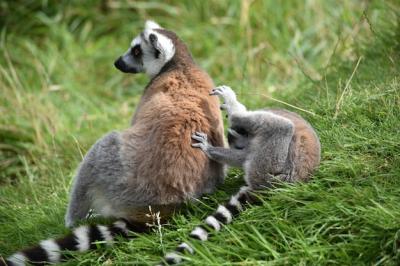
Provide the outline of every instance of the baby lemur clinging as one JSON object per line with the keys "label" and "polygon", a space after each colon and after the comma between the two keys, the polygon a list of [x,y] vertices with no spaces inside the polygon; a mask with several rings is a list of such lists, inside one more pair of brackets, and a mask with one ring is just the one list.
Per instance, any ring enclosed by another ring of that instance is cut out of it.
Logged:
{"label": "baby lemur clinging", "polygon": [[[271,187],[274,182],[294,182],[307,180],[320,161],[320,143],[317,135],[311,125],[298,115],[292,112],[285,110],[270,109],[254,111],[248,111],[245,106],[237,101],[236,96],[230,87],[221,86],[211,91],[211,95],[219,95],[224,101],[220,108],[226,110],[230,127],[228,131],[228,141],[231,148],[215,147],[207,141],[207,134],[197,131],[192,137],[198,143],[192,143],[193,147],[199,148],[212,160],[222,163],[243,168],[244,176],[247,186],[243,186],[238,193],[232,196],[229,202],[224,205],[219,205],[217,211],[205,219],[205,225],[198,226],[191,232],[190,237],[203,241],[207,240],[209,232],[221,230],[221,226],[230,223],[234,216],[238,215],[244,208],[246,202],[251,202],[256,198],[249,193],[253,191]],[[194,253],[189,244],[184,242],[178,246],[175,252],[168,253],[164,258],[165,262],[169,264],[179,263],[182,259],[181,253],[187,252]]]}

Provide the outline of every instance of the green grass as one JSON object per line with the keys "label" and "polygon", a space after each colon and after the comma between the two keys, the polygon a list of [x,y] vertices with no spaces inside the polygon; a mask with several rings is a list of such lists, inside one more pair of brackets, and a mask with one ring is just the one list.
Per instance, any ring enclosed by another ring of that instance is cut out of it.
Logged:
{"label": "green grass", "polygon": [[[110,130],[126,128],[147,80],[143,75],[124,75],[113,68],[113,60],[126,50],[131,38],[138,33],[146,18],[152,18],[165,27],[174,30],[186,41],[198,63],[212,76],[216,84],[229,84],[238,92],[240,100],[253,109],[269,106],[284,107],[298,112],[311,122],[320,136],[322,145],[322,163],[311,182],[274,190],[261,206],[248,209],[241,217],[206,244],[196,244],[197,254],[189,257],[188,264],[203,265],[294,265],[350,265],[398,265],[400,258],[400,132],[400,6],[398,1],[271,1],[148,1],[85,1],[27,1],[23,4],[11,1],[0,3],[0,255],[5,256],[45,238],[57,236],[67,232],[62,223],[73,173],[83,155],[98,138]],[[203,204],[190,204],[186,213],[177,215],[169,224],[152,233],[115,246],[76,256],[69,264],[95,265],[156,263],[164,252],[174,248],[178,242],[185,239],[191,228],[213,210],[219,200],[225,199],[242,184],[240,171],[231,171],[226,183],[216,194],[202,200]]]}

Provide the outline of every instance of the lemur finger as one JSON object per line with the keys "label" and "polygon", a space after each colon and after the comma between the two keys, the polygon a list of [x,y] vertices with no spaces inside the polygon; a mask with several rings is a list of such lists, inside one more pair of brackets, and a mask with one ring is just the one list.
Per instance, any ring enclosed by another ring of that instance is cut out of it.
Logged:
{"label": "lemur finger", "polygon": [[211,95],[221,96],[223,94],[223,90],[218,87],[213,89],[212,90],[210,94]]}
{"label": "lemur finger", "polygon": [[201,147],[205,144],[201,143],[192,143],[191,146],[197,148],[203,148]]}
{"label": "lemur finger", "polygon": [[216,93],[215,89],[212,89],[210,93],[208,94],[211,96],[218,96]]}
{"label": "lemur finger", "polygon": [[207,134],[202,132],[196,132],[194,133],[198,136],[204,137],[203,138],[207,139]]}
{"label": "lemur finger", "polygon": [[203,137],[204,136],[193,135],[192,134],[192,139],[193,139],[200,142],[201,143],[203,143],[207,141],[208,140]]}

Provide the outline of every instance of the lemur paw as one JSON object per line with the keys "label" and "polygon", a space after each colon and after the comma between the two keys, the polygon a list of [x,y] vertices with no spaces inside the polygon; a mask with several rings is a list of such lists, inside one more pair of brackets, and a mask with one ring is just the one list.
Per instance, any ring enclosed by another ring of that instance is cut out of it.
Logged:
{"label": "lemur paw", "polygon": [[192,139],[193,139],[199,142],[197,143],[192,143],[192,147],[194,147],[202,149],[204,151],[206,151],[208,146],[209,146],[206,133],[200,132],[194,132],[196,133],[192,135]]}
{"label": "lemur paw", "polygon": [[214,88],[211,92],[210,95],[214,95],[219,96],[226,102],[224,103],[231,103],[232,101],[236,101],[236,95],[234,91],[228,86],[224,85]]}

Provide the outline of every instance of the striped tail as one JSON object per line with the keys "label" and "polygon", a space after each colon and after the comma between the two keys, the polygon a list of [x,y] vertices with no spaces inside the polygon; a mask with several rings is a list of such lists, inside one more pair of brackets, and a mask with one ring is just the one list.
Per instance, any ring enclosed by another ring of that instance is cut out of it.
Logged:
{"label": "striped tail", "polygon": [[[104,244],[109,245],[113,244],[117,237],[120,236],[127,238],[129,235],[129,231],[137,232],[139,233],[146,232],[150,229],[145,224],[141,223],[130,222],[120,219],[109,225],[85,225],[77,227],[70,234],[58,239],[50,239],[41,241],[39,245],[25,249],[16,253],[4,260],[0,256],[0,266],[40,265],[58,263],[67,259],[69,255],[64,251],[77,251],[82,252],[94,249]],[[96,243],[97,241],[101,241],[101,243]]]}
{"label": "striped tail", "polygon": [[[216,211],[213,215],[208,216],[204,221],[205,225],[200,225],[190,232],[190,237],[202,241],[208,241],[209,233],[221,231],[221,226],[231,223],[234,217],[238,216],[244,209],[247,203],[256,203],[257,199],[250,193],[251,191],[249,187],[243,186],[238,193],[231,197],[228,203],[224,205],[219,205]],[[183,242],[178,246],[174,252],[167,253],[164,258],[163,262],[160,263],[160,265],[168,265],[179,264],[182,260],[185,253],[193,254],[194,252],[193,248],[187,243]]]}

